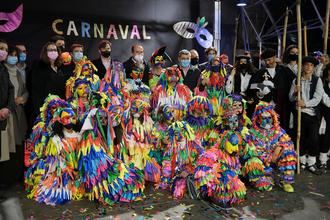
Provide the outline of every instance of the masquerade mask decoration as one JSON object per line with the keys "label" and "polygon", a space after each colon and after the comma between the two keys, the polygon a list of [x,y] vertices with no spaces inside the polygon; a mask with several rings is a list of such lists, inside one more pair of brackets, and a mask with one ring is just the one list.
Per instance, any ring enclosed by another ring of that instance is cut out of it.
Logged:
{"label": "masquerade mask decoration", "polygon": [[258,105],[256,107],[252,120],[253,127],[257,128],[256,129],[260,128],[268,130],[269,129],[281,130],[279,123],[277,114],[274,109],[274,106],[269,103],[261,101],[260,101]]}
{"label": "masquerade mask decoration", "polygon": [[84,58],[80,62],[76,63],[75,70],[74,68],[75,77],[85,76],[92,75],[97,69],[93,63],[91,61]]}
{"label": "masquerade mask decoration", "polygon": [[81,79],[77,79],[75,82],[75,86],[74,84],[73,90],[77,95],[80,98],[87,98],[89,96],[90,92],[90,82],[85,78]]}
{"label": "masquerade mask decoration", "polygon": [[159,48],[153,52],[151,57],[150,58],[150,63],[154,66],[164,66],[167,59],[168,60],[171,62],[172,62],[171,58],[169,56],[166,52],[166,46],[164,46]]}
{"label": "masquerade mask decoration", "polygon": [[171,68],[167,68],[165,74],[168,81],[169,82],[178,82],[181,78],[181,74],[180,70],[176,67],[169,67]]}
{"label": "masquerade mask decoration", "polygon": [[90,65],[89,64],[85,64],[82,66],[81,75],[86,76],[92,73],[93,70],[92,69]]}
{"label": "masquerade mask decoration", "polygon": [[228,125],[231,130],[236,130],[234,129],[238,128],[239,124],[238,117],[237,115],[232,115],[226,119],[227,121],[227,123]]}
{"label": "masquerade mask decoration", "polygon": [[208,22],[206,22],[205,17],[201,17],[203,18],[198,18],[197,23],[187,22],[185,21],[174,24],[173,27],[174,31],[179,35],[187,39],[191,39],[196,38],[197,41],[202,47],[207,48],[211,47],[213,42],[213,36],[205,27],[207,26]]}
{"label": "masquerade mask decoration", "polygon": [[20,25],[22,21],[23,17],[23,4],[19,5],[16,10],[10,13],[0,12],[0,21],[4,21],[5,22],[4,24],[0,24],[0,32],[11,32],[17,29]]}

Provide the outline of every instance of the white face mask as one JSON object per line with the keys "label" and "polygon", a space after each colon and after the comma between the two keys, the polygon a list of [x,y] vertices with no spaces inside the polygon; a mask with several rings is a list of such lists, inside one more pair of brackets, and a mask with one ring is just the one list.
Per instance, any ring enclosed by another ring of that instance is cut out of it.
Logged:
{"label": "white face mask", "polygon": [[141,53],[140,55],[135,55],[134,58],[137,62],[142,63],[143,61],[144,57]]}

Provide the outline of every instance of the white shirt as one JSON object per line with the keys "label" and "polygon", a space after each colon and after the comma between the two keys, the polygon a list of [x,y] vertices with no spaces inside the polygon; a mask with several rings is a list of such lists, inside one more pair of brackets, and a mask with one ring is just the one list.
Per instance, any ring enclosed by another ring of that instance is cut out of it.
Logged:
{"label": "white shirt", "polygon": [[241,73],[240,75],[241,81],[241,93],[245,93],[248,87],[249,83],[250,80],[252,76],[250,74],[246,73],[245,76]]}
{"label": "white shirt", "polygon": [[[301,98],[304,102],[306,107],[302,108],[301,107],[301,112],[303,112],[309,115],[314,116],[316,115],[314,107],[315,107],[319,104],[323,97],[324,92],[322,80],[319,77],[318,79],[315,91],[313,97],[310,97],[310,88],[312,84],[312,80],[311,79],[307,79],[301,78]],[[294,95],[294,91],[296,87],[296,80],[297,79],[293,80],[291,88],[289,94],[289,98],[291,102],[296,101],[296,96]]]}
{"label": "white shirt", "polygon": [[110,61],[110,56],[109,58],[105,58],[101,56],[101,59],[102,63],[104,66],[106,70],[110,67],[111,62]]}
{"label": "white shirt", "polygon": [[276,72],[275,73],[275,68],[266,68],[268,72],[272,78],[272,80],[275,76]]}

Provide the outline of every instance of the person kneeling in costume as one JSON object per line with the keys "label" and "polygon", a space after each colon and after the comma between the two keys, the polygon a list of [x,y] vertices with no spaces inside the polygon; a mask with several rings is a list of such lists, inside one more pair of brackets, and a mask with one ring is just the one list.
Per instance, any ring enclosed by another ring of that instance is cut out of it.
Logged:
{"label": "person kneeling in costume", "polygon": [[278,170],[280,177],[280,185],[284,191],[289,192],[294,192],[294,189],[292,185],[294,182],[294,173],[296,168],[297,158],[293,143],[290,138],[285,131],[280,126],[277,115],[274,109],[274,106],[268,103],[261,101],[256,107],[252,121],[252,129],[250,129],[252,137],[254,143],[257,148],[258,156],[263,162],[265,166],[265,171],[267,176],[274,178],[274,169]]}

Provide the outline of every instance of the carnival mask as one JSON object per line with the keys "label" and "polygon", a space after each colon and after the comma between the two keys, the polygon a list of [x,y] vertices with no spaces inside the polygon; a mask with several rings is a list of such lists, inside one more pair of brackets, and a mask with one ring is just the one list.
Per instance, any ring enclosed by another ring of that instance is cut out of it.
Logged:
{"label": "carnival mask", "polygon": [[228,127],[232,130],[236,130],[234,129],[238,128],[239,124],[238,116],[236,115],[231,115],[230,117],[229,115],[227,119],[228,123]]}
{"label": "carnival mask", "polygon": [[234,101],[233,104],[232,109],[233,107],[233,111],[237,114],[241,114],[243,111],[243,106],[241,101]]}
{"label": "carnival mask", "polygon": [[166,72],[166,76],[169,83],[175,83],[179,81],[180,77],[180,70],[176,68],[169,68],[171,69],[167,69]]}
{"label": "carnival mask", "polygon": [[77,90],[78,97],[81,98],[87,98],[89,93],[89,89],[88,85],[84,84],[80,84],[80,86],[79,84],[76,90]]}
{"label": "carnival mask", "polygon": [[130,76],[131,74],[132,79],[137,80],[137,79],[141,79],[142,80],[144,73],[144,69],[142,68],[134,68],[131,73]]}
{"label": "carnival mask", "polygon": [[107,126],[108,124],[108,115],[106,111],[100,110],[97,112],[99,113],[100,121],[102,126]]}
{"label": "carnival mask", "polygon": [[261,115],[259,123],[260,123],[260,127],[267,130],[271,129],[273,126],[273,120],[272,115],[268,112],[263,112],[265,113],[261,113],[263,114]]}
{"label": "carnival mask", "polygon": [[65,109],[61,112],[60,121],[62,125],[63,123],[63,126],[69,129],[73,128],[72,127],[71,125],[73,125],[77,123],[77,119],[75,114],[73,110],[71,108],[67,108]]}
{"label": "carnival mask", "polygon": [[86,76],[91,74],[92,73],[92,69],[90,65],[89,64],[85,64],[82,66],[81,75]]}

